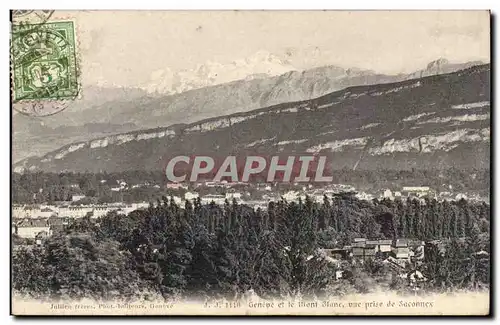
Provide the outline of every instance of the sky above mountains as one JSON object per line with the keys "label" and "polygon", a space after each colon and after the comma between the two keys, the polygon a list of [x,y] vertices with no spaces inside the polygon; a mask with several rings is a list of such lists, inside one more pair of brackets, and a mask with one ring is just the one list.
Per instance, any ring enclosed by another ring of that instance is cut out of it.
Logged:
{"label": "sky above mountains", "polygon": [[76,20],[83,88],[90,85],[114,87],[139,87],[153,90],[171,87],[180,78],[191,80],[196,85],[197,81],[204,82],[208,79],[223,82],[245,78],[257,74],[278,75],[291,70],[300,70],[327,65],[336,65],[346,68],[356,67],[390,74],[411,72],[423,68],[431,61],[441,57],[447,58],[450,62],[462,62],[476,60],[488,62],[490,50],[489,15],[488,11],[373,11],[369,12],[327,11],[251,11],[70,11],[54,13],[53,19],[70,18]]}

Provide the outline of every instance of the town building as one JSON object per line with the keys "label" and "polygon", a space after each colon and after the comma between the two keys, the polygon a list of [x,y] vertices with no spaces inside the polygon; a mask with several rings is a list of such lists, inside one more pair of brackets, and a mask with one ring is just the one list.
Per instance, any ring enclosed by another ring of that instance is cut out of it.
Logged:
{"label": "town building", "polygon": [[242,194],[238,192],[230,192],[225,194],[225,198],[230,201],[232,201],[234,199],[240,202]]}
{"label": "town building", "polygon": [[386,253],[390,253],[392,249],[392,240],[388,239],[389,240],[367,240],[366,243],[368,245],[373,245],[375,249],[375,252]]}
{"label": "town building", "polygon": [[93,206],[81,205],[71,205],[67,206],[63,206],[59,207],[59,217],[80,218],[84,217],[88,214],[93,212]]}
{"label": "town building", "polygon": [[289,202],[297,201],[300,199],[305,200],[306,195],[302,195],[297,191],[288,191],[288,192],[282,195],[283,199]]}
{"label": "town building", "polygon": [[366,192],[362,192],[358,193],[354,196],[360,200],[370,201],[374,199],[374,196],[372,194],[364,193]]}
{"label": "town building", "polygon": [[[382,258],[387,258],[391,257],[398,260],[405,260],[409,262],[411,260],[423,260],[424,256],[424,250],[425,242],[418,240],[413,240],[401,238],[393,240],[387,239],[369,240],[365,238],[354,238],[353,242],[349,246],[345,246],[342,248],[337,248],[335,252],[340,253],[347,250],[351,252],[351,256],[356,259],[363,259],[379,257]],[[346,254],[342,253],[341,255],[344,259]],[[333,254],[333,250],[330,250],[330,254]]]}
{"label": "town building", "polygon": [[169,182],[166,187],[168,188],[166,189],[187,189],[188,187],[187,185],[183,183],[179,183]]}
{"label": "town building", "polygon": [[434,194],[430,187],[424,186],[416,187],[418,186],[405,186],[407,187],[403,187],[402,192],[404,196],[409,197],[419,197],[428,196]]}
{"label": "town building", "polygon": [[216,204],[221,205],[225,203],[226,197],[223,195],[211,194],[210,194],[203,196],[201,199],[202,204],[209,204],[213,201]]}
{"label": "town building", "polygon": [[86,196],[82,194],[74,194],[73,196],[72,194],[72,199],[70,199],[74,202],[79,201],[85,198]]}
{"label": "town building", "polygon": [[35,239],[39,233],[44,231],[50,234],[50,227],[49,223],[47,219],[24,219],[16,223],[16,233],[19,237]]}
{"label": "town building", "polygon": [[138,210],[145,209],[149,208],[149,203],[147,202],[138,202],[136,203],[132,203],[131,206],[133,210]]}
{"label": "town building", "polygon": [[184,195],[184,199],[190,201],[197,199],[199,196],[199,194],[195,192],[186,192]]}
{"label": "town building", "polygon": [[39,206],[30,205],[27,205],[23,206],[18,206],[13,209],[13,218],[33,218],[37,216],[39,214],[40,208]]}
{"label": "town building", "polygon": [[205,186],[210,188],[214,187],[218,187],[223,185],[219,182],[208,181],[204,183]]}
{"label": "town building", "polygon": [[384,189],[382,196],[383,198],[392,199],[394,198],[392,191],[390,189],[386,189],[385,191]]}
{"label": "town building", "polygon": [[351,244],[352,250],[352,254],[354,258],[364,258],[365,254],[364,252],[365,250],[366,242],[366,238],[355,238],[353,243]]}
{"label": "town building", "polygon": [[408,244],[408,240],[406,239],[395,239],[393,243],[392,249],[392,253],[395,258],[400,259],[405,259],[409,260],[410,258],[410,250]]}
{"label": "town building", "polygon": [[96,207],[95,205],[92,211],[92,216],[93,218],[97,218],[102,217],[106,215],[111,211],[108,206],[104,205],[97,205]]}

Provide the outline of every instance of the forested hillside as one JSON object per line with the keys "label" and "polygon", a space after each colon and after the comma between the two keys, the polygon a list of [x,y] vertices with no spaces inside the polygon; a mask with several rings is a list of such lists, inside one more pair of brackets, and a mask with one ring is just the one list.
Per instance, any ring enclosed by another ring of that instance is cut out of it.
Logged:
{"label": "forested hillside", "polygon": [[[425,291],[442,291],[461,288],[472,289],[489,288],[490,208],[486,203],[419,201],[360,201],[348,194],[326,197],[321,205],[308,199],[300,203],[271,202],[267,211],[255,210],[243,205],[228,202],[223,206],[201,205],[199,201],[187,202],[184,208],[177,206],[171,199],[164,197],[145,211],[135,211],[126,216],[110,214],[96,221],[88,218],[79,219],[62,232],[51,237],[41,246],[24,247],[14,235],[13,288],[18,293],[54,299],[78,298],[111,299],[162,297],[216,297],[237,298],[251,289],[264,298],[295,296],[318,297],[376,290],[408,290],[407,284],[376,258],[363,264],[344,261],[340,264],[332,263],[317,249],[336,247],[348,244],[356,237],[379,238],[414,238],[430,242],[438,240],[439,245],[426,245],[425,260],[418,267],[429,280]],[[335,280],[334,274],[340,267],[352,275],[344,279]]]}

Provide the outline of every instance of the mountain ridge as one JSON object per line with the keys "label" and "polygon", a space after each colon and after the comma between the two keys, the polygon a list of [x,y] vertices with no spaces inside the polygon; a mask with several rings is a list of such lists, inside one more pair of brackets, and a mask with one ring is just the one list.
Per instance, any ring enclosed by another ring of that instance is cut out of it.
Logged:
{"label": "mountain ridge", "polygon": [[[27,168],[56,171],[67,170],[126,170],[143,167],[147,169],[161,168],[161,162],[174,154],[194,154],[205,151],[223,155],[233,152],[253,151],[262,153],[297,152],[319,152],[326,150],[338,156],[340,166],[363,168],[372,161],[375,168],[401,159],[398,168],[413,166],[427,166],[434,160],[441,168],[461,162],[455,158],[467,152],[468,158],[462,159],[464,167],[489,165],[489,88],[490,66],[486,64],[448,74],[433,76],[393,83],[351,87],[309,100],[279,104],[246,112],[241,112],[207,119],[189,124],[180,124],[125,133],[88,141],[70,144],[37,159],[32,158],[15,165],[17,171]],[[480,149],[480,155],[470,156],[468,151]],[[255,130],[263,124],[263,128],[257,135]],[[325,123],[325,118],[331,118],[331,124]],[[372,107],[385,107],[375,111]]]}
{"label": "mountain ridge", "polygon": [[[386,83],[408,79],[409,75],[402,74],[391,76],[354,68],[346,69],[332,65],[301,71],[290,71],[274,77],[255,76],[249,79],[235,81],[203,88],[190,90],[172,95],[156,97],[139,89],[119,89],[117,95],[108,89],[101,95],[97,86],[87,91],[82,102],[78,101],[64,111],[52,116],[40,118],[33,118],[16,114],[13,118],[13,160],[18,161],[29,156],[40,156],[63,145],[78,141],[88,140],[119,133],[180,123],[190,123],[207,118],[251,110],[287,102],[311,99],[354,85]],[[104,126],[100,130],[95,128],[89,133],[85,125],[98,123]],[[453,66],[457,68],[470,65],[466,63]],[[105,128],[105,124],[113,124],[114,128]],[[429,73],[439,71],[435,69]]]}

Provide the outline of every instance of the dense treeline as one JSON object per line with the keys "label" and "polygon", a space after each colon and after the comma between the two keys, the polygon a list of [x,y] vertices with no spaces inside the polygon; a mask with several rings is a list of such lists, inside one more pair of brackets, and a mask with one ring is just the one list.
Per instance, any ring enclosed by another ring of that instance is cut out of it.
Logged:
{"label": "dense treeline", "polygon": [[[36,172],[19,174],[13,173],[13,202],[26,204],[70,200],[72,194],[84,194],[102,203],[122,201],[126,202],[149,201],[168,193],[163,188],[167,180],[162,171],[129,171],[118,173],[52,173]],[[333,173],[334,183],[350,184],[363,191],[375,191],[387,188],[400,189],[404,186],[410,186],[425,185],[439,191],[449,191],[451,185],[454,192],[474,192],[484,196],[488,196],[490,175],[489,170],[460,170],[451,168],[447,170],[414,170],[404,171],[386,170],[370,171],[342,169]],[[158,185],[160,188],[136,188],[121,192],[114,192],[110,189],[117,186],[119,181],[125,181],[128,185],[143,184]],[[284,191],[289,184],[280,184]]]}
{"label": "dense treeline", "polygon": [[[128,298],[158,294],[165,297],[182,296],[235,298],[251,289],[264,299],[273,297],[338,295],[350,292],[367,292],[378,286],[395,289],[405,288],[400,279],[377,260],[362,264],[345,261],[341,266],[327,261],[318,248],[338,247],[350,243],[354,237],[382,238],[405,237],[427,240],[440,239],[442,245],[426,247],[425,262],[418,266],[428,279],[428,290],[442,290],[458,288],[481,288],[489,285],[489,257],[489,233],[490,209],[485,203],[420,201],[361,201],[349,195],[336,195],[319,204],[307,199],[298,203],[271,202],[267,211],[227,202],[224,206],[201,205],[199,201],[187,202],[182,208],[165,196],[143,211],[135,211],[124,217],[111,213],[96,221],[86,218],[77,220],[62,232],[52,236],[41,246],[15,247],[13,259],[13,286],[15,291],[40,297],[62,298]],[[339,267],[349,271],[352,277],[334,281],[334,274]]]}

